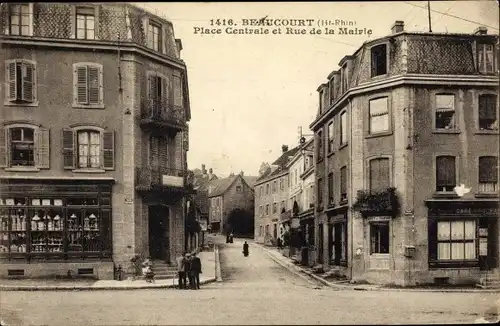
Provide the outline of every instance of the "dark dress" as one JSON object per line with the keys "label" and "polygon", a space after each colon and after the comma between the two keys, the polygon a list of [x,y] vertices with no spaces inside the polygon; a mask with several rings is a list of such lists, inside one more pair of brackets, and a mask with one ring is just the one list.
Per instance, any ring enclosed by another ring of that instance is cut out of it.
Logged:
{"label": "dark dress", "polygon": [[249,253],[249,246],[246,242],[243,246],[243,252],[246,257]]}

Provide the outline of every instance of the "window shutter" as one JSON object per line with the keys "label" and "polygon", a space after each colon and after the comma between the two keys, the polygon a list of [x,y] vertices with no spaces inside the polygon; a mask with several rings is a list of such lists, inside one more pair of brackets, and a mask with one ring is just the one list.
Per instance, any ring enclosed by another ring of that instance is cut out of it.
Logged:
{"label": "window shutter", "polygon": [[496,104],[497,100],[495,95],[486,94],[488,95],[481,95],[479,98],[479,118],[482,119],[496,119],[496,109],[497,105]]}
{"label": "window shutter", "polygon": [[429,249],[428,247],[429,260],[436,260],[437,258],[437,222],[435,218],[428,218],[428,239]]}
{"label": "window shutter", "polygon": [[23,63],[22,68],[22,99],[23,101],[32,102],[34,98],[34,91],[35,79],[34,81],[35,68],[33,64],[25,63]]}
{"label": "window shutter", "polygon": [[88,73],[87,67],[77,67],[76,70],[76,97],[77,103],[82,104],[88,104],[88,80],[87,71]]}
{"label": "window shutter", "polygon": [[16,62],[10,62],[8,65],[8,70],[7,74],[8,86],[9,90],[8,91],[8,100],[11,101],[15,101],[17,98],[17,77]]}
{"label": "window shutter", "polygon": [[156,76],[149,76],[149,99],[152,100],[156,99],[158,93]]}
{"label": "window shutter", "polygon": [[379,189],[383,191],[387,190],[389,188],[390,184],[390,172],[389,159],[387,158],[381,158],[383,159],[379,159]]}
{"label": "window shutter", "polygon": [[37,132],[36,142],[37,150],[36,148],[37,158],[37,167],[41,169],[50,169],[50,130],[45,128],[39,128]]}
{"label": "window shutter", "polygon": [[443,156],[436,159],[436,180],[438,186],[450,186],[456,183],[455,168],[456,170],[455,163],[455,158],[451,156]]}
{"label": "window shutter", "polygon": [[161,105],[164,110],[167,110],[168,104],[168,93],[169,95],[168,89],[169,85],[168,80],[167,78],[160,78],[161,82],[161,88],[162,86],[161,93]]}
{"label": "window shutter", "polygon": [[110,131],[108,132],[104,132],[103,135],[103,168],[106,170],[113,170],[114,168],[114,131]]}
{"label": "window shutter", "polygon": [[63,129],[62,133],[62,137],[63,159],[63,165],[64,169],[74,169],[75,163],[75,162],[74,155],[75,157],[74,149],[75,141],[74,137],[74,133],[72,129]]}
{"label": "window shutter", "polygon": [[8,137],[8,129],[5,128],[0,126],[0,168],[4,168],[8,166],[8,149],[7,151],[8,145],[7,146]]}
{"label": "window shutter", "polygon": [[101,86],[99,80],[100,69],[97,67],[89,67],[88,70],[88,103],[91,104],[99,104],[100,102],[100,88]]}

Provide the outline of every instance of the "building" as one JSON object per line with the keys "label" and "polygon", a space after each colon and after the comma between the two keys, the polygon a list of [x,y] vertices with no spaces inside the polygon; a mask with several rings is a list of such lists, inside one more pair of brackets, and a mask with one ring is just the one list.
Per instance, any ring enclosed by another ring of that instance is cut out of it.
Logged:
{"label": "building", "polygon": [[334,268],[354,281],[406,285],[442,282],[459,283],[475,283],[499,272],[499,205],[498,152],[499,144],[498,121],[498,35],[488,35],[486,28],[479,28],[472,34],[415,33],[405,31],[403,21],[396,21],[389,36],[367,41],[353,54],[344,57],[319,90],[320,110],[311,127],[316,136],[315,172],[317,184],[317,231],[317,240],[325,242],[322,265]]}
{"label": "building", "polygon": [[174,35],[172,23],[129,4],[61,3],[3,3],[0,7],[1,61],[0,78],[5,81],[0,94],[1,109],[0,152],[1,268],[1,277],[12,275],[30,277],[75,274],[91,274],[102,279],[113,279],[115,266],[130,272],[132,258],[137,255],[170,262],[184,250],[185,195],[189,192],[185,179],[190,113],[186,65],[179,55],[183,45]]}
{"label": "building", "polygon": [[255,226],[254,230],[255,234],[254,238],[256,242],[268,245],[275,245],[278,237],[281,235],[279,231],[279,222],[281,213],[283,209],[288,210],[288,171],[286,166],[290,159],[298,152],[299,148],[296,147],[290,150],[287,145],[282,145],[282,155],[275,161],[271,165],[263,174],[258,177],[255,184]]}
{"label": "building", "polygon": [[244,176],[243,171],[239,174],[230,176],[226,178],[221,178],[210,182],[209,187],[209,192],[208,196],[210,205],[209,218],[210,227],[212,232],[228,232],[230,227],[227,222],[230,214],[235,210],[241,210],[246,212],[249,214],[253,212],[254,208],[254,189],[249,185],[254,183],[256,178],[252,176]]}

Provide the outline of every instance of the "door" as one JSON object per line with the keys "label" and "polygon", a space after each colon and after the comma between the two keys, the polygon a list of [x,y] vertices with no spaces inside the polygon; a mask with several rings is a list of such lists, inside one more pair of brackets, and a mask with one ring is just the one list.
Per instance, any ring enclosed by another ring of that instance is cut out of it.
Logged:
{"label": "door", "polygon": [[323,258],[324,238],[323,233],[323,224],[319,224],[318,227],[318,263],[323,264],[324,261]]}
{"label": "door", "polygon": [[168,207],[162,206],[149,206],[149,251],[151,259],[168,260],[168,255],[169,251],[168,244],[168,214],[169,212]]}
{"label": "door", "polygon": [[342,223],[338,223],[334,224],[334,265],[339,266],[342,254]]}
{"label": "door", "polygon": [[334,251],[334,233],[333,235],[334,229],[333,224],[329,224],[328,227],[328,263],[331,264],[333,263]]}

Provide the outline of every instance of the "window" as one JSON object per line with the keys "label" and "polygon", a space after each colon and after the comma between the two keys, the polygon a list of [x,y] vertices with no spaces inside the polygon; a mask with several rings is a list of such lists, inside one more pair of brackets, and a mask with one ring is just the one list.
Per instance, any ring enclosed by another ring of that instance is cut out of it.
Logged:
{"label": "window", "polygon": [[50,169],[50,147],[49,130],[45,128],[28,126],[29,125],[11,125],[13,126],[0,127],[0,168],[29,168]]}
{"label": "window", "polygon": [[242,190],[241,186],[236,186],[236,192],[241,192]]}
{"label": "window", "polygon": [[454,156],[437,156],[436,159],[436,192],[449,192],[453,191],[453,190],[456,185],[456,165]]}
{"label": "window", "polygon": [[334,184],[334,176],[332,172],[328,174],[328,204],[333,204],[334,202],[333,190]]}
{"label": "window", "polygon": [[479,193],[498,193],[498,158],[494,156],[484,156],[479,158]]}
{"label": "window", "polygon": [[340,118],[341,116],[340,123],[340,145],[343,145],[347,143],[347,117],[346,112],[342,112]]}
{"label": "window", "polygon": [[149,23],[148,29],[148,33],[147,42],[148,47],[156,51],[160,51],[162,50],[161,45],[161,28],[162,27],[157,24],[153,23]]}
{"label": "window", "polygon": [[345,66],[341,69],[341,78],[342,86],[341,84],[342,93],[346,92],[348,88],[348,74],[347,65],[343,65]]}
{"label": "window", "polygon": [[478,68],[479,72],[484,73],[493,73],[495,72],[494,65],[494,45],[492,44],[478,44]]}
{"label": "window", "polygon": [[64,169],[93,169],[114,170],[114,131],[105,131],[95,128],[83,128],[81,129],[63,129],[62,141],[63,143],[63,163]]}
{"label": "window", "polygon": [[323,135],[322,131],[318,131],[317,136],[317,159],[320,160],[323,158],[323,150],[324,152],[323,145]]}
{"label": "window", "polygon": [[437,240],[437,260],[469,260],[476,259],[476,222],[473,220],[459,221],[438,221]]}
{"label": "window", "polygon": [[383,191],[387,190],[390,186],[390,162],[389,158],[376,158],[378,159],[373,159],[369,161],[369,189],[372,191]]}
{"label": "window", "polygon": [[275,193],[277,192],[277,181],[273,181],[272,188],[272,192]]}
{"label": "window", "polygon": [[87,39],[91,40],[95,39],[95,8],[76,8],[76,39]]}
{"label": "window", "polygon": [[90,107],[97,106],[102,107],[103,103],[103,88],[102,65],[96,64],[79,63],[74,65],[74,105],[77,106]]}
{"label": "window", "polygon": [[323,179],[319,178],[321,179],[318,179],[317,193],[318,199],[318,204],[320,207],[323,203],[323,190],[324,186],[323,183]]}
{"label": "window", "polygon": [[389,119],[388,100],[387,96],[382,98],[374,99],[369,101],[369,133],[372,134],[389,131]]}
{"label": "window", "polygon": [[259,216],[262,216],[263,214],[263,206],[259,206]]}
{"label": "window", "polygon": [[36,70],[35,63],[24,60],[6,60],[6,67],[7,69],[6,74],[8,82],[8,90],[6,96],[8,102],[15,103],[31,103],[35,102],[36,88]]}
{"label": "window", "polygon": [[167,137],[163,136],[150,136],[149,143],[150,147],[149,150],[149,165],[158,171],[159,167],[169,167],[169,142]]}
{"label": "window", "polygon": [[275,214],[278,212],[277,207],[277,203],[273,203],[273,209],[272,213]]}
{"label": "window", "polygon": [[284,189],[284,182],[283,178],[280,178],[280,190],[283,191]]}
{"label": "window", "polygon": [[380,44],[382,45],[378,45],[371,48],[371,76],[373,77],[381,75],[387,74],[387,45],[385,44]]}
{"label": "window", "polygon": [[340,169],[340,201],[342,202],[347,201],[347,167],[345,166]]}
{"label": "window", "polygon": [[322,89],[319,93],[319,108],[320,114],[324,112],[324,92]]}
{"label": "window", "polygon": [[330,91],[329,89],[330,95],[330,105],[331,103],[332,105],[335,100],[335,80],[332,78],[329,83],[329,85]]}
{"label": "window", "polygon": [[265,228],[265,235],[267,236],[269,233],[269,225],[266,225]]}
{"label": "window", "polygon": [[269,204],[266,204],[266,215],[269,215]]}
{"label": "window", "polygon": [[283,199],[283,201],[281,201],[281,207],[282,211],[286,211],[286,203]]}
{"label": "window", "polygon": [[328,153],[332,153],[334,148],[334,125],[332,120],[328,125]]}
{"label": "window", "polygon": [[11,4],[9,7],[9,15],[10,20],[9,31],[10,35],[15,35],[30,36],[30,12],[28,4]]}
{"label": "window", "polygon": [[148,88],[149,92],[148,96],[150,103],[151,114],[154,116],[158,115],[167,110],[168,102],[168,96],[167,98],[168,90],[168,80],[164,76],[160,76],[156,74],[151,74],[148,78]]}
{"label": "window", "polygon": [[263,228],[263,227],[261,224],[259,227],[259,236],[262,236]]}
{"label": "window", "polygon": [[270,194],[269,193],[269,188],[270,186],[268,182],[266,185],[266,195]]}
{"label": "window", "polygon": [[435,125],[435,129],[442,129],[447,130],[455,128],[455,99],[454,95],[438,94],[436,97]]}
{"label": "window", "polygon": [[389,222],[378,222],[376,223],[370,223],[370,254],[389,254],[389,244],[390,240],[389,233]]}
{"label": "window", "polygon": [[497,96],[492,94],[484,94],[479,96],[479,104],[478,108],[479,118],[479,130],[498,130],[497,104]]}
{"label": "window", "polygon": [[174,106],[183,107],[184,101],[183,80],[181,76],[174,75],[173,77],[173,81],[174,101]]}

